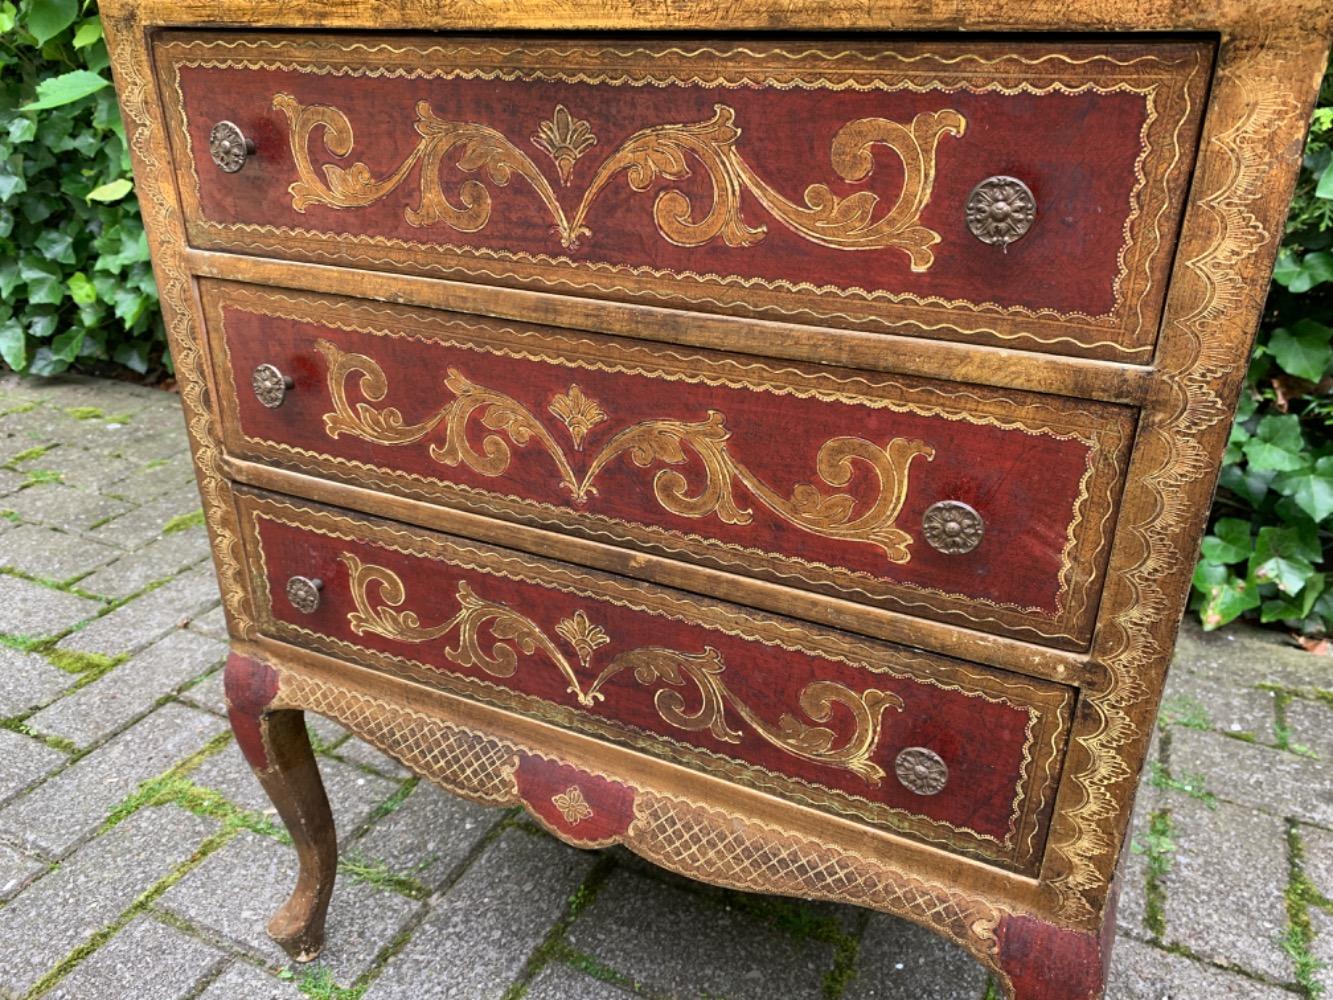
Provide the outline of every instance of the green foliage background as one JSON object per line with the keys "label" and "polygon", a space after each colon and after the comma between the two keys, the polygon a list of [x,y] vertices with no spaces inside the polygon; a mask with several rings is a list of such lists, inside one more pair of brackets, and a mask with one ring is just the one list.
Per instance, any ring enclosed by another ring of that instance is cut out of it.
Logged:
{"label": "green foliage background", "polygon": [[139,207],[133,196],[124,132],[110,80],[107,54],[94,3],[65,0],[0,0],[0,357],[9,368],[38,375],[53,375],[75,364],[86,369],[111,364],[143,373],[168,363]]}
{"label": "green foliage background", "polygon": [[1206,629],[1218,628],[1243,614],[1317,635],[1333,631],[1333,590],[1329,586],[1329,555],[1333,531],[1333,74],[1325,76],[1260,333],[1225,459],[1210,534],[1205,538],[1194,580],[1193,605]]}
{"label": "green foliage background", "polygon": [[[72,366],[92,370],[121,365],[141,374],[170,369],[138,206],[132,195],[130,168],[94,0],[0,0],[0,359],[17,371],[50,376]],[[1325,80],[1263,325],[1227,454],[1212,523],[1195,576],[1192,604],[1206,628],[1217,628],[1244,614],[1318,635],[1333,630],[1333,596],[1326,557],[1333,541],[1333,73]]]}

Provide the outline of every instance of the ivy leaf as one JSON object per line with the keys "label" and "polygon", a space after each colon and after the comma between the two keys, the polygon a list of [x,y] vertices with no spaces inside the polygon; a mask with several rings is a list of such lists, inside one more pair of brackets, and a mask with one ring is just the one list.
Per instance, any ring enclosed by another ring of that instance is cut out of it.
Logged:
{"label": "ivy leaf", "polygon": [[1254,468],[1286,472],[1296,471],[1306,466],[1305,445],[1298,417],[1293,414],[1271,414],[1262,418],[1255,433],[1244,445],[1245,457]]}
{"label": "ivy leaf", "polygon": [[1325,166],[1315,190],[1315,196],[1322,199],[1333,200],[1333,158],[1329,163]]}
{"label": "ivy leaf", "polygon": [[146,346],[139,341],[129,341],[119,344],[113,354],[113,360],[140,374],[147,373],[148,363]]}
{"label": "ivy leaf", "polygon": [[1313,564],[1303,559],[1274,556],[1255,566],[1253,576],[1258,583],[1274,583],[1280,592],[1290,595],[1300,592],[1314,572]]}
{"label": "ivy leaf", "polygon": [[103,38],[103,30],[99,17],[90,17],[81,22],[75,33],[72,44],[74,49],[80,49],[92,45]]}
{"label": "ivy leaf", "polygon": [[1309,318],[1300,320],[1289,329],[1283,327],[1273,331],[1266,347],[1284,371],[1311,382],[1318,382],[1333,360],[1333,346],[1329,346],[1333,330]]}
{"label": "ivy leaf", "polygon": [[1315,522],[1321,522],[1333,513],[1333,456],[1327,456],[1318,460],[1312,472],[1283,475],[1276,482],[1276,487],[1283,495],[1289,497]]}
{"label": "ivy leaf", "polygon": [[1198,567],[1194,576],[1194,585],[1204,595],[1200,613],[1204,629],[1210,631],[1228,623],[1247,611],[1260,606],[1259,588],[1226,567],[1205,563]]}
{"label": "ivy leaf", "polygon": [[1322,559],[1322,550],[1318,540],[1317,529],[1306,531],[1297,526],[1268,526],[1260,529],[1249,565],[1251,575],[1257,583],[1274,583],[1281,592],[1290,595],[1298,593],[1315,572],[1312,560]]}
{"label": "ivy leaf", "polygon": [[31,0],[26,26],[40,47],[59,34],[73,23],[78,13],[78,0]]}
{"label": "ivy leaf", "polygon": [[19,263],[19,275],[26,284],[28,301],[34,304],[58,304],[64,300],[65,291],[58,265],[42,259],[26,255]]}
{"label": "ivy leaf", "polygon": [[97,289],[84,273],[80,271],[72,275],[67,283],[67,287],[74,302],[80,306],[90,305],[98,299]]}
{"label": "ivy leaf", "polygon": [[23,371],[27,364],[26,334],[17,319],[11,319],[0,325],[0,355],[8,366],[16,371]]}
{"label": "ivy leaf", "polygon": [[1262,502],[1275,478],[1278,474],[1271,470],[1257,470],[1246,464],[1234,464],[1239,462],[1239,457],[1229,456],[1227,460],[1233,464],[1224,465],[1221,476],[1221,484],[1254,506],[1258,506]]}
{"label": "ivy leaf", "polygon": [[1280,249],[1275,264],[1273,274],[1273,281],[1284,287],[1288,287],[1302,272],[1301,262],[1290,248],[1284,247]]}
{"label": "ivy leaf", "polygon": [[75,360],[79,355],[86,333],[82,326],[67,331],[54,338],[51,345],[52,354],[58,359],[67,363]]}
{"label": "ivy leaf", "polygon": [[1324,591],[1327,581],[1324,574],[1315,574],[1308,579],[1299,595],[1292,597],[1282,595],[1263,602],[1261,612],[1261,622],[1268,623],[1279,621],[1303,620],[1310,615],[1318,599]]}
{"label": "ivy leaf", "polygon": [[57,229],[47,229],[34,242],[35,249],[44,255],[48,260],[68,264],[76,263],[73,238]]}
{"label": "ivy leaf", "polygon": [[1301,262],[1300,270],[1286,286],[1293,293],[1301,294],[1320,284],[1333,280],[1333,255],[1327,251],[1316,251],[1305,255]]}
{"label": "ivy leaf", "polygon": [[34,119],[27,117],[16,117],[9,124],[8,135],[10,144],[16,145],[30,141],[37,136],[37,126]]}
{"label": "ivy leaf", "polygon": [[68,367],[68,363],[58,358],[48,346],[41,346],[34,354],[28,370],[33,374],[44,377],[49,377],[60,373]]}
{"label": "ivy leaf", "polygon": [[86,197],[87,200],[107,203],[117,201],[126,196],[133,188],[132,181],[122,178],[101,185],[90,191]]}
{"label": "ivy leaf", "polygon": [[107,78],[80,68],[45,80],[37,85],[37,100],[22,106],[21,110],[44,110],[72,103],[96,92],[111,84]]}
{"label": "ivy leaf", "polygon": [[1243,562],[1249,558],[1252,548],[1250,526],[1249,521],[1233,518],[1221,518],[1214,527],[1214,533],[1204,538],[1202,545],[1202,552],[1207,561],[1219,564],[1227,564]]}

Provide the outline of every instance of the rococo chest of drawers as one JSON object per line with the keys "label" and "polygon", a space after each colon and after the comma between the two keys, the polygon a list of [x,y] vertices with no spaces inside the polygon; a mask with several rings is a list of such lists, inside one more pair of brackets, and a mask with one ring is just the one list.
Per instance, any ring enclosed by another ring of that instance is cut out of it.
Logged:
{"label": "rococo chest of drawers", "polygon": [[269,930],[298,960],[318,952],[337,860],[332,822],[301,714],[326,714],[449,791],[487,803],[520,804],[557,836],[582,847],[622,844],[660,865],[722,886],[862,904],[919,922],[969,949],[1015,998],[1101,997],[1127,820],[1326,52],[1330,12],[1322,0],[821,3],[479,0],[465,4],[108,0],[102,8],[233,642],[225,683],[235,736],[296,842],[300,879]]}

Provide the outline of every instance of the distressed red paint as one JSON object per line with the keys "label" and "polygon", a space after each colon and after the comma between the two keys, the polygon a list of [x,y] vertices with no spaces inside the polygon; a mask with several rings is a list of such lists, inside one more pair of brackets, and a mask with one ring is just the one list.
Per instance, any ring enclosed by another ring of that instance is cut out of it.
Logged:
{"label": "distressed red paint", "polygon": [[515,776],[518,792],[528,806],[546,825],[566,839],[584,846],[602,846],[613,842],[627,831],[633,819],[634,791],[625,784],[608,780],[573,766],[531,754],[522,754]]}
{"label": "distressed red paint", "polygon": [[996,929],[999,965],[1009,977],[1014,996],[1029,1000],[1102,1000],[1114,942],[1120,882],[1118,877],[1112,884],[1100,932],[1077,931],[1053,925],[1037,917],[1016,913],[1004,914]]}
{"label": "distressed red paint", "polygon": [[255,658],[234,651],[229,654],[224,672],[224,689],[230,723],[238,745],[251,766],[258,771],[265,771],[269,765],[268,756],[262,730],[262,716],[277,694],[279,683],[278,673],[265,663]]}

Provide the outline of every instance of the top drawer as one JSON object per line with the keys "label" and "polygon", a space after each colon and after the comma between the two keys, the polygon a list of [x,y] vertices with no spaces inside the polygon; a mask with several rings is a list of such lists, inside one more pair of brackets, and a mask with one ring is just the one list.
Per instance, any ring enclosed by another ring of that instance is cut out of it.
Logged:
{"label": "top drawer", "polygon": [[1212,46],[1202,42],[810,41],[421,40],[340,36],[165,35],[155,45],[190,240],[197,246],[427,274],[592,297],[1136,362],[1150,359],[1194,150]]}

